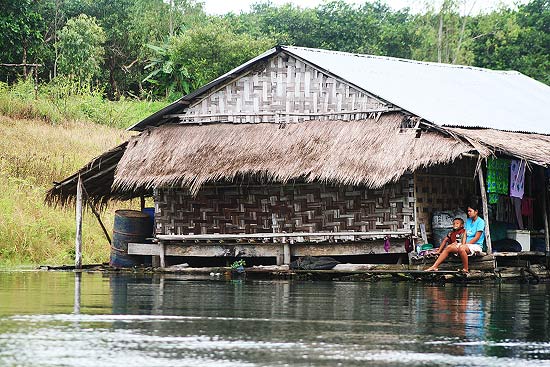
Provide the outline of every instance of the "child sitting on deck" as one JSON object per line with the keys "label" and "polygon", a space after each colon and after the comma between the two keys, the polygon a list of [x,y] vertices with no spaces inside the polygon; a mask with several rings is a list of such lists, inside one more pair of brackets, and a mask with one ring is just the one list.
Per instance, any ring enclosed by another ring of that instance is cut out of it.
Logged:
{"label": "child sitting on deck", "polygon": [[[462,233],[461,243],[453,242],[443,250],[433,265],[425,271],[437,271],[440,264],[451,254],[458,254],[462,261],[463,267],[462,271],[468,273],[469,269],[468,262],[468,257],[482,252],[482,246],[484,238],[485,223],[478,215],[478,209],[477,205],[470,205],[467,212],[468,216],[465,232]],[[463,219],[456,218],[453,222],[454,231],[450,233],[450,234],[458,230],[455,224],[459,219],[461,225],[458,229],[464,231],[464,224]],[[440,252],[446,243],[447,242],[447,238],[443,240],[438,252]],[[464,235],[466,235],[466,239],[464,242]]]}

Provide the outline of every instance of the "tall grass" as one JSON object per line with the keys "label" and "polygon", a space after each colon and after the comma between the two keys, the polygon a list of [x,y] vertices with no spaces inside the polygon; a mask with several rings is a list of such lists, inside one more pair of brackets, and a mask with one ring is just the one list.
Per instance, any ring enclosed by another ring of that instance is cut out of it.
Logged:
{"label": "tall grass", "polygon": [[[41,119],[17,119],[0,116],[0,206],[0,266],[11,266],[25,264],[60,264],[73,262],[74,254],[75,221],[74,208],[53,208],[44,205],[44,196],[54,181],[58,181],[74,172],[95,156],[127,139],[130,134],[120,129],[83,122],[65,122],[53,125]],[[110,248],[94,216],[90,213],[85,213],[83,221],[83,262],[88,263],[104,262],[108,260]],[[103,216],[107,228],[112,228],[114,207],[107,209]],[[124,203],[120,205],[130,207],[133,203]]]}
{"label": "tall grass", "polygon": [[[74,254],[75,220],[74,208],[52,208],[44,205],[45,192],[52,186],[53,181],[59,181],[73,173],[94,157],[128,139],[130,134],[123,130],[163,107],[167,102],[152,102],[124,99],[115,102],[106,100],[100,91],[82,87],[63,79],[58,79],[48,84],[36,85],[30,80],[22,81],[10,86],[0,83],[0,266],[73,263]],[[108,261],[110,248],[94,216],[86,211],[83,220],[83,262],[88,263]],[[107,228],[112,228],[114,206],[103,212],[103,219]],[[135,207],[137,203],[118,203],[116,208]]]}
{"label": "tall grass", "polygon": [[118,101],[110,101],[105,99],[102,92],[88,87],[84,88],[68,80],[59,78],[47,84],[35,85],[33,81],[29,79],[20,81],[10,86],[0,81],[0,115],[21,119],[38,119],[53,124],[58,124],[68,121],[86,121],[118,128],[126,128],[164,107],[168,102],[153,102],[122,98]]}

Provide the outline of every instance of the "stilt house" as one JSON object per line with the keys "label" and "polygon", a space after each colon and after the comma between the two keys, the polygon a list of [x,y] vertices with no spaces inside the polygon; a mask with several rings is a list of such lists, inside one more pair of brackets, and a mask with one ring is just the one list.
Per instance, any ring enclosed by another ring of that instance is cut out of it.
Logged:
{"label": "stilt house", "polygon": [[[433,212],[466,207],[470,198],[481,197],[484,205],[482,214],[489,226],[495,219],[496,204],[488,204],[486,183],[488,158],[516,159],[527,167],[525,195],[534,200],[529,229],[540,230],[548,252],[547,168],[550,163],[550,87],[514,71],[502,71],[280,45],[234,69],[129,128],[139,133],[128,141],[98,157],[70,177],[54,185],[47,195],[48,202],[66,204],[75,199],[79,175],[88,195],[88,201],[97,206],[110,201],[152,196],[155,201],[155,244],[130,244],[129,253],[168,256],[189,256],[271,257],[278,263],[288,263],[293,257],[308,255],[350,256],[354,255],[393,256],[394,260],[410,251],[411,241],[420,242],[425,230],[429,242]],[[485,240],[491,252],[490,230]]]}

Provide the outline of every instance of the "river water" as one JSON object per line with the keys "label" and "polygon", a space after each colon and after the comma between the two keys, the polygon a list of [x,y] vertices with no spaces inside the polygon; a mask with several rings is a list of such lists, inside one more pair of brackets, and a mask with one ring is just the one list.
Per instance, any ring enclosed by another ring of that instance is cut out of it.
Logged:
{"label": "river water", "polygon": [[357,282],[261,281],[167,275],[163,276],[58,272],[0,272],[0,366],[301,366],[550,366],[550,285],[507,284],[431,285],[408,282]]}

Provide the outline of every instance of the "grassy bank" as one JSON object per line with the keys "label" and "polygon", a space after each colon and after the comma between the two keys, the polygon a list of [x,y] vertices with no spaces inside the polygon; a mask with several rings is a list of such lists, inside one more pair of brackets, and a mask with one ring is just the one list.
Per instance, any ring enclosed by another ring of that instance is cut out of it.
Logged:
{"label": "grassy bank", "polygon": [[105,99],[103,94],[99,91],[90,91],[90,88],[83,88],[65,80],[60,79],[47,84],[35,85],[32,80],[21,81],[13,85],[8,86],[7,84],[0,82],[0,115],[20,119],[29,119],[40,120],[52,124],[63,124],[68,121],[76,121],[91,122],[102,125],[124,129],[145,117],[159,110],[167,104],[167,102],[151,102],[124,98],[118,101],[112,101]]}
{"label": "grassy bank", "polygon": [[[26,264],[58,264],[73,262],[75,229],[74,216],[74,208],[52,208],[44,205],[44,196],[54,180],[59,180],[74,172],[90,159],[127,138],[128,133],[123,130],[92,124],[70,122],[54,125],[38,120],[14,119],[0,116],[0,188],[0,265],[7,266]],[[83,250],[85,263],[108,261],[109,247],[92,213],[86,213],[84,217]],[[112,210],[108,210],[104,215],[108,228],[112,228]]]}
{"label": "grassy bank", "polygon": [[[60,100],[44,94],[45,89],[39,90],[35,100],[33,84],[20,83],[13,87],[0,86],[0,176],[0,257],[0,267],[9,267],[28,264],[67,264],[73,262],[75,229],[74,208],[53,208],[44,205],[44,196],[54,181],[58,181],[73,173],[94,157],[125,140],[131,135],[122,129],[136,122],[165,105],[160,102],[153,103],[134,101],[109,102],[96,95],[79,95]],[[110,248],[94,216],[87,211],[83,220],[83,263],[94,263],[108,261]],[[103,216],[107,228],[111,230],[115,206],[107,209]],[[115,209],[130,207],[136,203],[118,203]]]}

